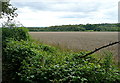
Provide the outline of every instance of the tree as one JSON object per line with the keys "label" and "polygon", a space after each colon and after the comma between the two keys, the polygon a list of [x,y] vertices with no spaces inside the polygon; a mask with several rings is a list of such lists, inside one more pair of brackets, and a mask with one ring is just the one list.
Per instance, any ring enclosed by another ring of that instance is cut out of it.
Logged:
{"label": "tree", "polygon": [[22,25],[23,24],[19,22],[21,21],[12,20],[8,20],[10,21],[4,22],[2,23],[2,27],[7,28],[20,27],[25,27]]}
{"label": "tree", "polygon": [[2,6],[1,5],[2,9],[0,13],[0,19],[3,18],[7,17],[9,21],[10,20],[11,20],[15,17],[17,17],[17,13],[14,12],[18,9],[15,7],[14,7],[10,4],[10,0],[6,0],[8,1],[6,2],[3,0],[1,1],[0,2],[0,3]]}

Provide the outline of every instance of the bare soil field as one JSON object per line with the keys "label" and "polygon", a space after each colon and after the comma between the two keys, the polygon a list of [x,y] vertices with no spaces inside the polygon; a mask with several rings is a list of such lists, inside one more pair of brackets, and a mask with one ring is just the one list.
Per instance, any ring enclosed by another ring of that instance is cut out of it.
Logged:
{"label": "bare soil field", "polygon": [[[94,50],[94,49],[110,43],[113,42],[118,41],[118,32],[29,32],[32,37],[37,40],[47,44],[52,45],[58,46],[64,49],[65,48],[70,49],[74,51],[83,51],[81,50],[87,51],[85,50],[89,51]],[[118,52],[118,48],[117,45],[112,46],[107,48],[106,49],[116,53]]]}

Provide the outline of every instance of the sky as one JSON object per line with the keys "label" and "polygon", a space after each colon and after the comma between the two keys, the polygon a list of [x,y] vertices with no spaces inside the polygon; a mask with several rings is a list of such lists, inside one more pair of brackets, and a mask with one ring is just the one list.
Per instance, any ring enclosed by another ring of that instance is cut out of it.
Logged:
{"label": "sky", "polygon": [[88,24],[106,23],[117,23],[118,21],[118,4],[119,0],[18,0],[20,1],[15,0],[11,0],[11,4],[19,9],[16,12],[18,13],[18,17],[14,19],[21,22],[24,26],[29,27],[42,27],[58,25],[78,24],[85,24],[90,23]]}

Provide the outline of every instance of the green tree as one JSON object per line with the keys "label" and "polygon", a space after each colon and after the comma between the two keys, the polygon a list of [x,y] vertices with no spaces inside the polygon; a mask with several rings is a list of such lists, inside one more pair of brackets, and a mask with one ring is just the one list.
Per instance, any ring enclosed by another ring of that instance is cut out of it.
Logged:
{"label": "green tree", "polygon": [[6,2],[3,0],[1,2],[0,0],[0,4],[2,8],[0,12],[0,19],[5,18],[3,17],[7,17],[9,21],[10,20],[11,20],[15,17],[17,17],[17,13],[15,12],[17,9],[18,8],[14,7],[10,4],[10,0],[6,0],[8,1]]}

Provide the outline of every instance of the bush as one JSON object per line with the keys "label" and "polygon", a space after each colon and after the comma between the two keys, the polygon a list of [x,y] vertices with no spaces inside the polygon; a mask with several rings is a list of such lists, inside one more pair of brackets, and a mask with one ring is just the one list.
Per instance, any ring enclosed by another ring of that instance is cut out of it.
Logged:
{"label": "bush", "polygon": [[[106,72],[106,68],[103,67],[106,65],[101,65],[98,63],[93,63],[96,61],[90,62],[90,61],[94,59],[91,57],[87,57],[86,59],[82,59],[76,58],[74,57],[81,55],[79,54],[68,54],[63,57],[65,58],[64,61],[61,61],[62,64],[54,62],[54,64],[51,62],[48,64],[45,62],[49,59],[48,58],[44,59],[44,65],[41,65],[39,59],[37,59],[41,57],[35,56],[31,58],[28,58],[22,62],[23,66],[21,66],[21,72],[18,73],[21,78],[22,81],[29,83],[37,83],[41,82],[46,83],[80,83],[84,82],[91,83],[109,83],[115,83],[120,82],[119,73],[115,73],[117,72],[117,69],[109,69],[111,70]],[[49,57],[51,60],[52,61],[55,58]],[[105,61],[103,64],[106,64],[106,58]],[[47,57],[49,56],[51,55],[47,55]],[[45,56],[44,53],[43,56]],[[60,56],[59,54],[58,56]],[[50,64],[52,65],[49,65]]]}
{"label": "bush", "polygon": [[2,57],[3,65],[3,83],[17,83],[15,82],[22,83],[37,83],[41,82],[46,83],[119,83],[120,81],[120,75],[118,69],[114,67],[111,63],[111,56],[106,57],[103,62],[97,63],[98,61],[94,58],[90,56],[84,58],[80,58],[77,56],[82,56],[87,52],[73,53],[67,52],[63,52],[54,47],[42,44],[38,44],[32,41],[29,41],[30,39],[27,29],[23,28],[10,28],[12,29],[7,28],[3,28],[3,42],[5,46],[3,46],[3,59]]}
{"label": "bush", "polygon": [[[41,82],[46,83],[69,83],[77,83],[81,82],[94,83],[102,83],[100,82],[106,83],[104,82],[115,83],[120,82],[120,80],[118,70],[111,65],[111,59],[109,56],[105,58],[105,60],[101,63],[97,63],[96,59],[93,58],[89,56],[90,57],[82,58],[83,59],[77,57],[79,56],[83,56],[84,52],[76,53],[67,53],[61,52],[53,47],[41,44],[37,44],[33,42],[29,41],[22,41],[24,40],[18,41],[14,41],[12,40],[8,42],[7,41],[6,48],[2,49],[4,50],[3,53],[4,56],[3,61],[4,61],[3,68],[3,81],[9,80],[10,83],[15,83],[16,81],[22,83],[37,83]],[[47,50],[45,49],[46,47],[47,49]],[[50,52],[49,50],[50,47]]]}
{"label": "bush", "polygon": [[29,37],[28,29],[23,27],[14,28],[16,27],[12,28],[2,28],[2,38],[4,42],[6,39],[12,38],[12,39],[20,41],[21,40],[26,40],[24,41],[29,40],[30,40],[30,35]]}
{"label": "bush", "polygon": [[35,55],[36,54],[33,50],[32,52],[32,48],[27,47],[29,46],[23,45],[26,43],[17,41],[10,40],[12,41],[7,42],[6,47],[7,48],[3,48],[3,59],[2,57],[3,61],[3,81],[7,81],[11,83],[13,82],[13,83],[17,80],[18,82],[18,78],[19,78],[16,73],[17,72],[19,71],[19,68],[21,65],[22,60],[26,59],[24,58],[28,56]]}
{"label": "bush", "polygon": [[[48,53],[52,53],[57,51],[57,49],[51,47],[46,45],[41,44],[41,45],[33,43],[34,42],[29,41],[25,41],[21,40],[22,41],[7,40],[8,42],[6,43],[6,47],[3,48],[3,72],[4,70],[3,75],[3,79],[6,80],[10,80],[11,78],[12,82],[17,79],[18,82],[19,76],[18,77],[17,72],[21,71],[18,69],[21,67],[21,63],[24,59],[25,61],[27,57],[27,59],[29,58],[38,57],[34,59],[37,60],[35,61],[39,60],[38,63],[41,60],[41,64],[43,63],[42,58],[44,58]],[[40,58],[41,56],[41,59]]]}
{"label": "bush", "polygon": [[[18,74],[23,82],[32,83],[37,83],[41,82],[46,83],[80,83],[84,82],[91,83],[100,83],[104,82],[109,83],[116,83],[120,81],[119,74],[115,68],[114,69],[110,69],[114,67],[111,66],[109,69],[111,70],[106,72],[106,68],[104,67],[105,65],[107,66],[106,62],[106,58],[102,65],[98,64],[100,63],[95,63],[95,60],[91,62],[90,61],[94,59],[91,57],[87,57],[86,59],[82,59],[76,58],[74,57],[81,55],[79,54],[69,54],[64,56],[63,54],[59,55],[56,56],[58,57],[62,56],[65,58],[61,58],[65,60],[61,61],[62,64],[58,63],[54,61],[54,64],[53,61],[54,57],[47,57],[52,55],[49,55],[45,56],[45,53],[41,53],[43,57],[42,60],[45,63],[41,64],[41,60],[40,56],[29,57],[25,60],[22,63],[21,70]],[[49,63],[46,62],[49,60]],[[110,65],[110,62],[109,63]],[[108,70],[108,67],[107,68]]]}

